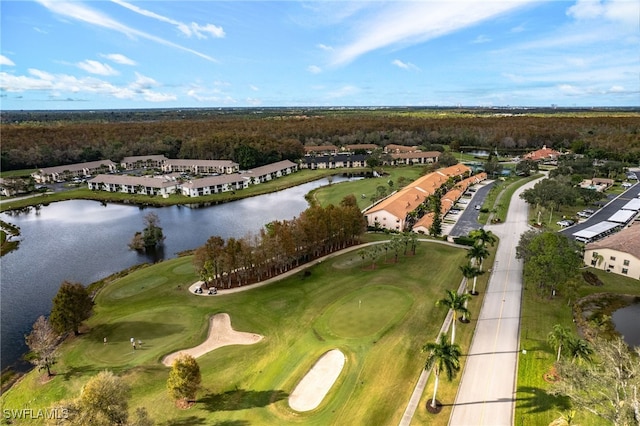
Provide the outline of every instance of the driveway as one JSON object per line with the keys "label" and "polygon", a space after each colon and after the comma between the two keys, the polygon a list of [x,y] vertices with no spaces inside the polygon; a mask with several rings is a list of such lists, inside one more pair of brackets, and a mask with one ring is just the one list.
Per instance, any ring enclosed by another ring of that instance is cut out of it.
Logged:
{"label": "driveway", "polygon": [[528,206],[519,196],[521,192],[534,186],[540,180],[535,180],[518,189],[512,197],[506,221],[499,225],[486,226],[485,229],[490,230],[500,238],[495,260],[475,330],[449,423],[450,426],[487,425],[512,425],[515,405],[515,396],[519,347],[519,338],[522,280],[522,261],[515,259],[515,251],[521,234],[528,229]]}

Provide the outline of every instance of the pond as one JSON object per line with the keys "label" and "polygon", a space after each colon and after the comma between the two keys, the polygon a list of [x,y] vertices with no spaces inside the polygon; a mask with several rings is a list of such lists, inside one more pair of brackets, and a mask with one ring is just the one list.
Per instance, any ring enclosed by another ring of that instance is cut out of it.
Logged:
{"label": "pond", "polygon": [[636,303],[617,310],[613,313],[612,318],[616,331],[622,335],[626,343],[631,346],[640,346],[640,303]]}
{"label": "pond", "polygon": [[[0,317],[1,329],[1,368],[15,363],[27,349],[24,340],[38,316],[49,314],[54,297],[61,283],[66,280],[86,285],[137,264],[175,257],[177,253],[199,247],[212,235],[238,238],[258,231],[266,224],[274,220],[293,219],[309,206],[304,197],[309,191],[328,183],[327,179],[320,180],[277,192],[204,208],[191,208],[180,206],[142,209],[136,206],[113,204],[104,205],[99,202],[80,200],[59,202],[24,213],[7,212],[0,214],[0,219],[19,227],[21,232],[19,249],[2,256]],[[166,239],[158,260],[131,250],[127,246],[136,231],[142,231],[144,216],[152,211],[157,214]],[[334,184],[348,179],[340,177],[333,177]]]}

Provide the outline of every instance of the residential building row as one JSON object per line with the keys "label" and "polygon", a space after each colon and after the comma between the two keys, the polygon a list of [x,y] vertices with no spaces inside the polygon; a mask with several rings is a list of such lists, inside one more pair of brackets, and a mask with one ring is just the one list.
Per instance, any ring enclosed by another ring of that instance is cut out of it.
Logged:
{"label": "residential building row", "polygon": [[[305,155],[300,161],[300,167],[304,169],[329,169],[344,168],[367,167],[367,162],[368,154],[357,154],[350,152],[339,152],[334,154],[328,154],[324,153],[316,155]],[[421,165],[437,163],[441,153],[436,151],[430,151],[424,152],[417,151],[413,152],[396,152],[390,153],[386,159],[383,159],[383,165],[395,166],[402,165]]]}
{"label": "residential building row", "polygon": [[169,159],[162,155],[141,156],[125,157],[118,165],[110,160],[103,160],[44,168],[38,170],[31,175],[37,183],[45,183],[65,181],[75,178],[84,178],[98,174],[113,173],[119,170],[152,169],[159,169],[166,173],[185,173],[197,175],[230,174],[239,172],[239,164],[229,160]]}
{"label": "residential building row", "polygon": [[140,177],[111,174],[100,174],[87,181],[88,187],[92,190],[100,190],[110,192],[120,192],[133,194],[156,195],[167,197],[172,194],[179,193],[188,197],[195,197],[244,189],[251,185],[263,183],[295,172],[299,169],[297,164],[288,160],[278,162],[252,169],[241,173],[222,174],[189,180],[184,183],[179,172],[156,176],[144,176]]}
{"label": "residential building row", "polygon": [[[455,203],[463,194],[469,186],[486,179],[486,174],[482,173],[472,176],[472,169],[459,162],[458,164],[432,172],[417,179],[410,184],[366,210],[364,214],[369,226],[398,231],[403,231],[407,225],[407,218],[423,204],[427,199],[438,191],[450,178],[457,182],[441,199],[444,215],[448,212]],[[417,232],[427,229],[431,225],[428,221],[429,213],[421,218],[412,228]]]}

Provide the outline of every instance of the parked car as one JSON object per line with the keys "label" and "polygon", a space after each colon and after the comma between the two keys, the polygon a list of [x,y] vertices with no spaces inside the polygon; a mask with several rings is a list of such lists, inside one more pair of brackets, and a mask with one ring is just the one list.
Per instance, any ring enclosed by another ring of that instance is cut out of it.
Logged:
{"label": "parked car", "polygon": [[579,217],[586,218],[590,217],[593,213],[590,213],[585,210],[578,212],[577,214]]}
{"label": "parked car", "polygon": [[558,221],[557,224],[558,225],[562,227],[567,227],[573,225],[575,222],[573,220],[565,219],[564,220]]}

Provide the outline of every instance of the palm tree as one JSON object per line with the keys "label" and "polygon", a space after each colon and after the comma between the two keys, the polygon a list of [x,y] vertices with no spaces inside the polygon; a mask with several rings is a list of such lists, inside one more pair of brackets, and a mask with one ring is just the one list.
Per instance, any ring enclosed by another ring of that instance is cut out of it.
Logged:
{"label": "palm tree", "polygon": [[462,314],[464,319],[466,319],[466,316],[470,313],[466,306],[470,296],[468,293],[459,294],[452,290],[446,290],[447,297],[441,299],[436,302],[436,306],[443,306],[448,309],[453,311],[452,329],[451,338],[451,344],[454,344],[455,336],[455,327],[457,320],[458,314]]}
{"label": "palm tree", "polygon": [[425,369],[434,369],[435,381],[433,398],[430,405],[433,409],[437,409],[436,398],[439,381],[439,377],[442,370],[446,372],[449,382],[460,369],[460,363],[459,359],[461,355],[461,351],[459,345],[447,342],[446,335],[441,334],[436,342],[428,343],[422,348],[423,352],[430,352],[425,364]]}
{"label": "palm tree", "polygon": [[468,251],[466,257],[472,259],[473,259],[474,265],[475,266],[479,267],[480,271],[482,271],[482,263],[485,258],[489,257],[490,253],[484,246],[480,245],[473,245]]}
{"label": "palm tree", "polygon": [[474,230],[469,233],[469,237],[474,240],[475,240],[476,244],[481,243],[482,246],[484,246],[488,243],[493,247],[496,241],[497,241],[497,237],[491,231],[487,231],[483,228],[479,228],[481,229]]}
{"label": "palm tree", "polygon": [[558,347],[557,348],[557,357],[556,361],[559,361],[563,346],[563,345],[568,343],[570,339],[570,331],[559,324],[555,324],[553,327],[553,331],[548,334],[547,339],[548,343],[554,348]]}
{"label": "palm tree", "polygon": [[467,280],[473,277],[473,287],[470,293],[472,295],[477,295],[476,287],[477,277],[485,273],[478,268],[469,263],[459,267],[463,275]]}
{"label": "palm tree", "polygon": [[566,344],[568,350],[572,357],[572,362],[576,362],[579,364],[586,361],[587,362],[591,361],[591,357],[594,352],[588,341],[584,339],[578,338],[570,338]]}

